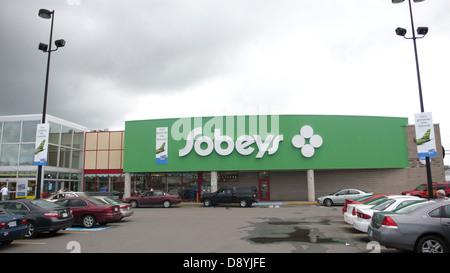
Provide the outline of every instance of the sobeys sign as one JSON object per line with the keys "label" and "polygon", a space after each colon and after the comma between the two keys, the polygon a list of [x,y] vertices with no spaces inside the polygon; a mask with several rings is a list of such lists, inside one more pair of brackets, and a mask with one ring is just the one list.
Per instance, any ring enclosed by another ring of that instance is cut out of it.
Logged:
{"label": "sobeys sign", "polygon": [[[171,172],[245,170],[334,169],[361,168],[401,168],[408,167],[408,162],[405,127],[408,122],[406,118],[347,116],[334,116],[273,115],[269,116],[234,116],[127,121],[125,127],[124,172]],[[155,147],[156,129],[168,127],[167,144]],[[155,159],[162,152],[168,153],[165,158],[167,164],[156,164]],[[172,147],[167,151],[163,149],[168,146]]]}

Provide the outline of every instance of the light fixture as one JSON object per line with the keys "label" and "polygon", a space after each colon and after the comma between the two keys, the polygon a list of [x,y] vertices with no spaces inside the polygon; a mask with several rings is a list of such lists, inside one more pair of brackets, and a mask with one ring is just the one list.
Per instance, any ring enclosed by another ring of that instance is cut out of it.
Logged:
{"label": "light fixture", "polygon": [[399,27],[395,30],[395,31],[397,35],[402,36],[404,37],[406,34],[407,30],[403,28]]}
{"label": "light fixture", "polygon": [[53,13],[46,9],[40,9],[38,15],[42,18],[46,19],[50,19]]}
{"label": "light fixture", "polygon": [[38,49],[44,52],[47,52],[48,46],[48,45],[41,43],[39,43],[39,45]]}
{"label": "light fixture", "polygon": [[417,29],[417,33],[420,35],[426,35],[428,32],[428,27],[418,27]]}
{"label": "light fixture", "polygon": [[58,39],[60,40],[56,40],[55,43],[56,47],[64,47],[66,42],[65,41],[64,39]]}

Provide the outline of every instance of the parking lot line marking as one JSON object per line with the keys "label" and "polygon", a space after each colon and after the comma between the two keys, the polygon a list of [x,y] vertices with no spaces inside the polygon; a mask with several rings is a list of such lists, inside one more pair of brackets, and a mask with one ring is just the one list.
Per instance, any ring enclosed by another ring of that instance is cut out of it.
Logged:
{"label": "parking lot line marking", "polygon": [[43,242],[31,242],[19,241],[15,241],[10,244],[23,244],[38,245],[44,245],[48,243]]}
{"label": "parking lot line marking", "polygon": [[59,231],[61,232],[57,232],[60,233],[75,234],[89,234],[89,232],[79,231]]}
{"label": "parking lot line marking", "polygon": [[367,234],[363,233],[361,234],[353,234],[353,236],[367,236]]}

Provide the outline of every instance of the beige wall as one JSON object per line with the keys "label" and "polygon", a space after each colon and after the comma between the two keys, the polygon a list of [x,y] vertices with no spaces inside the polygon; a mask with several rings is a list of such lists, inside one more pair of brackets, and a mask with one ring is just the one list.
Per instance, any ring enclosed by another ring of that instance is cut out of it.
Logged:
{"label": "beige wall", "polygon": [[84,166],[85,170],[102,170],[123,169],[123,161],[124,131],[106,131],[104,132],[90,132],[86,133],[86,144]]}

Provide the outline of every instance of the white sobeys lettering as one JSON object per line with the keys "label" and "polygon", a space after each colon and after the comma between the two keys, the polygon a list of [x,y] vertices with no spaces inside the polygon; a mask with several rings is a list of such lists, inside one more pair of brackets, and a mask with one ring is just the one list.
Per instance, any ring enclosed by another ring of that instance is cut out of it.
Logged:
{"label": "white sobeys lettering", "polygon": [[[182,157],[190,153],[193,147],[198,156],[208,156],[214,149],[220,156],[226,156],[232,153],[235,147],[238,153],[242,155],[251,155],[256,149],[250,145],[256,143],[258,151],[255,158],[262,158],[267,151],[269,155],[273,154],[278,150],[279,144],[283,139],[283,135],[268,135],[264,141],[259,135],[248,136],[250,135],[245,135],[238,137],[235,144],[231,137],[225,135],[221,135],[221,129],[214,129],[214,140],[207,136],[203,136],[202,129],[201,127],[197,128],[194,128],[188,135],[186,139],[186,146],[182,149],[179,150],[179,156]],[[226,147],[222,148],[222,143],[226,143]],[[268,147],[272,144],[271,148]]]}

